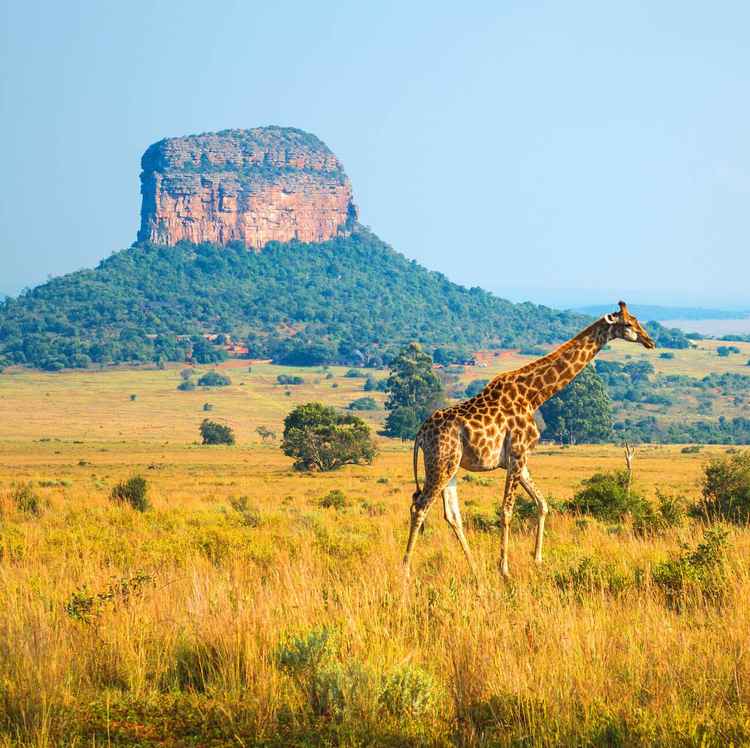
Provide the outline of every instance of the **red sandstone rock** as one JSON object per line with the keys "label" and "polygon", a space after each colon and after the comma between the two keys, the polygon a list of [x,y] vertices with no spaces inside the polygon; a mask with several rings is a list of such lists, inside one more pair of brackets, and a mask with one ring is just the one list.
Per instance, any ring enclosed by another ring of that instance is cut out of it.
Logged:
{"label": "red sandstone rock", "polygon": [[142,159],[141,190],[143,198],[138,240],[171,245],[181,240],[222,244],[237,240],[258,250],[271,241],[321,242],[349,231],[357,218],[350,182],[337,158],[324,143],[314,136],[293,128],[266,127],[247,130],[228,130],[210,134],[166,139],[148,147]]}

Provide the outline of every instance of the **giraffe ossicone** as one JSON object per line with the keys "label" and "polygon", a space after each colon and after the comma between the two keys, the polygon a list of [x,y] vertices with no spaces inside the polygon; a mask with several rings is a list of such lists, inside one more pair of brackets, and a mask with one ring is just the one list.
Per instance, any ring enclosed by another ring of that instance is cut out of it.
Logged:
{"label": "giraffe ossicone", "polygon": [[[476,578],[477,571],[464,531],[459,506],[456,476],[459,466],[474,473],[504,468],[507,472],[501,510],[502,528],[500,567],[504,577],[509,575],[508,558],[509,533],[513,510],[515,490],[520,485],[536,504],[538,520],[534,556],[537,563],[541,563],[545,519],[548,509],[544,496],[535,485],[527,467],[528,456],[538,442],[540,435],[533,416],[540,406],[575,378],[609,340],[621,339],[653,349],[656,344],[621,300],[618,311],[604,316],[549,354],[519,369],[499,374],[475,397],[434,413],[422,425],[415,439],[413,461],[416,489],[412,499],[410,529],[404,560],[405,572],[409,573],[410,561],[418,533],[433,502],[442,494],[445,518],[453,530]],[[425,467],[425,484],[421,488],[417,477],[419,449],[423,452]]]}

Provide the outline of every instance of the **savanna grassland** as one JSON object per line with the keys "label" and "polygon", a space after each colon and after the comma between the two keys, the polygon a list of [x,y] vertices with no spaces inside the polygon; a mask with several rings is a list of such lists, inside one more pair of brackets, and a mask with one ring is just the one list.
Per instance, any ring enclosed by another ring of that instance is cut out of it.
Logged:
{"label": "savanna grassland", "polygon": [[[701,571],[699,546],[712,543],[699,519],[643,535],[632,527],[553,510],[548,521],[544,566],[537,570],[532,562],[533,523],[520,515],[511,537],[511,582],[502,582],[496,565],[500,538],[492,521],[504,473],[458,482],[463,511],[482,579],[478,590],[440,509],[435,507],[416,549],[413,578],[406,588],[400,571],[412,486],[410,445],[382,438],[372,466],[350,466],[329,474],[297,474],[274,440],[260,440],[258,425],[281,434],[283,417],[294,405],[314,399],[343,406],[364,394],[383,402],[383,393],[362,391],[364,378],[345,377],[345,369],[315,370],[231,362],[231,386],[179,393],[180,369],[119,369],[48,374],[8,369],[0,377],[0,745],[280,746],[285,745],[741,745],[750,742],[750,531],[737,526],[706,552],[714,560]],[[559,506],[592,472],[623,467],[622,449],[613,446],[561,448],[543,445],[531,460],[536,482]],[[636,487],[655,503],[658,491],[697,500],[703,464],[723,446],[685,454],[679,446],[640,447],[635,460]],[[150,508],[143,513],[109,500],[113,486],[136,473],[148,480]],[[197,428],[205,416],[232,425],[238,438],[235,447],[199,446]],[[529,359],[510,355],[465,375],[468,380]],[[679,558],[698,570],[683,583],[664,564]],[[306,383],[287,387],[275,383],[278,374],[300,374]],[[376,427],[384,412],[359,412]],[[680,356],[659,366],[693,365]]]}

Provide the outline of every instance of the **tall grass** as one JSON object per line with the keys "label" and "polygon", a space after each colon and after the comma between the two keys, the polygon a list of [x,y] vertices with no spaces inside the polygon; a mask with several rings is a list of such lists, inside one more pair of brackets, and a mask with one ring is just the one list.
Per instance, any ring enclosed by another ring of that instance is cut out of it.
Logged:
{"label": "tall grass", "polygon": [[[705,538],[698,520],[646,539],[626,527],[615,535],[607,525],[558,515],[550,519],[545,567],[538,571],[531,560],[533,527],[513,530],[511,583],[503,583],[497,570],[497,534],[474,532],[469,536],[481,570],[482,588],[476,591],[460,550],[436,511],[417,547],[413,580],[405,589],[399,566],[406,531],[408,494],[390,488],[384,512],[374,515],[356,501],[335,512],[318,506],[319,498],[334,482],[311,479],[302,493],[274,503],[253,498],[254,523],[222,496],[175,503],[156,491],[151,512],[141,513],[108,502],[108,490],[70,487],[48,496],[51,505],[40,517],[23,511],[4,493],[0,534],[0,745],[280,745],[301,744],[390,745],[738,745],[750,741],[750,611],[750,533],[742,527],[731,530],[722,559],[722,595],[698,595],[687,605],[674,606],[659,580],[670,560],[677,570]],[[383,491],[374,472],[357,489],[372,501],[381,501]],[[357,469],[353,469],[337,479],[351,485]]]}

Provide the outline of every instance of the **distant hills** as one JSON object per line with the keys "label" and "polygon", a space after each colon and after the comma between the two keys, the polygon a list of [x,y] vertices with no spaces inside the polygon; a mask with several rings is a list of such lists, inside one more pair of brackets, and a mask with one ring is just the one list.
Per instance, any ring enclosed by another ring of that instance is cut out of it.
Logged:
{"label": "distant hills", "polygon": [[[467,289],[399,254],[359,224],[349,181],[334,154],[317,137],[293,128],[267,127],[165,139],[148,148],[142,160],[142,203],[139,242],[101,262],[97,268],[70,273],[0,303],[0,365],[19,364],[52,370],[96,364],[195,360],[203,363],[220,359],[230,347],[236,355],[272,358],[279,363],[380,365],[402,344],[414,340],[440,348],[442,361],[462,360],[481,347],[518,347],[560,342],[580,331],[590,319],[582,313],[558,311],[529,303],[514,304],[477,288]],[[685,335],[656,326],[651,329],[660,346],[687,347]]]}
{"label": "distant hills", "polygon": [[402,256],[368,231],[358,228],[351,234],[320,243],[272,243],[256,254],[237,242],[224,247],[181,243],[173,247],[141,243],[111,256],[93,270],[82,270],[50,281],[0,305],[0,360],[7,364],[25,364],[52,370],[64,367],[84,367],[94,363],[185,360],[203,334],[224,334],[241,343],[251,357],[270,357],[286,363],[380,363],[400,344],[416,339],[429,346],[471,349],[492,345],[508,347],[556,342],[566,339],[586,325],[587,317],[527,303],[516,305],[477,288],[466,289]]}
{"label": "distant hills", "polygon": [[[750,311],[743,312],[692,307],[675,307],[630,303],[629,307],[633,313],[642,320],[654,320],[658,321],[673,320],[705,320],[738,319],[750,317]],[[588,305],[574,308],[572,311],[582,314],[594,316],[600,316],[610,311],[610,305]]]}

